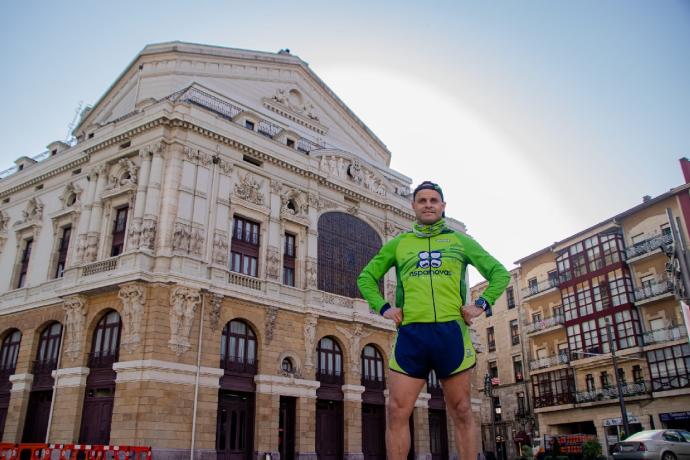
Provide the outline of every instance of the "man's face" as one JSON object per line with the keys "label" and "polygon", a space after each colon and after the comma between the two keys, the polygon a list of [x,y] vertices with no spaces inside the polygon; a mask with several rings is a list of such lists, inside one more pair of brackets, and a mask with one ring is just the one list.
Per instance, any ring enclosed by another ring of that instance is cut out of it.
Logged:
{"label": "man's face", "polygon": [[433,224],[443,217],[441,216],[445,210],[445,202],[441,201],[441,196],[436,190],[424,189],[417,193],[413,202],[412,207],[418,223],[426,225]]}

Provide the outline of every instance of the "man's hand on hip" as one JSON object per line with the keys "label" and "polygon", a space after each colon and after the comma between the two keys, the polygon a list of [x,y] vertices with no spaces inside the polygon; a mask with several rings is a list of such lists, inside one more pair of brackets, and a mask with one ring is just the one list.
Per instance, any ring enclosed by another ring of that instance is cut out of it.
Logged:
{"label": "man's hand on hip", "polygon": [[399,308],[395,307],[391,307],[385,311],[383,315],[384,318],[390,319],[394,321],[397,328],[402,323],[403,319],[403,310]]}
{"label": "man's hand on hip", "polygon": [[467,305],[463,307],[462,306],[461,311],[464,319],[467,324],[471,325],[474,318],[478,317],[485,312],[484,310],[474,305]]}

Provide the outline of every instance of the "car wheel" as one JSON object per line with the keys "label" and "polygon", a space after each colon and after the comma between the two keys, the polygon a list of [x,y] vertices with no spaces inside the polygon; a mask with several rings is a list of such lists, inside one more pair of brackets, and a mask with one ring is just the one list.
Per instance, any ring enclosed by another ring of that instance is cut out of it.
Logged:
{"label": "car wheel", "polygon": [[661,460],[677,460],[675,455],[671,452],[664,452],[661,458]]}

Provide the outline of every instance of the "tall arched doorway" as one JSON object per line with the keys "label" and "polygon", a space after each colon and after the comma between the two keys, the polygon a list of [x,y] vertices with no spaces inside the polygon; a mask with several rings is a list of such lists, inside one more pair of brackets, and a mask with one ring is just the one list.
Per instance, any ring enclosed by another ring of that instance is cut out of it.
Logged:
{"label": "tall arched doorway", "polygon": [[53,392],[54,381],[52,373],[57,367],[63,328],[59,322],[52,322],[45,327],[40,335],[36,358],[33,365],[33,372],[34,378],[30,394],[22,439],[22,442],[31,443],[41,443],[46,441],[47,427],[50,411]]}
{"label": "tall arched doorway", "polygon": [[2,345],[0,348],[0,441],[2,438],[8,409],[10,400],[12,384],[8,378],[15,373],[16,366],[22,335],[20,331],[16,329],[12,329],[7,333],[2,341]]}
{"label": "tall arched doorway", "polygon": [[383,393],[385,388],[384,365],[383,356],[377,348],[370,344],[364,347],[361,357],[361,365],[362,371],[361,384],[366,389],[362,395],[362,449],[365,460],[386,460],[385,432],[386,427],[385,404],[385,397]]}
{"label": "tall arched doorway", "polygon": [[88,364],[90,371],[87,378],[79,441],[83,444],[108,444],[110,439],[110,433],[115,391],[115,382],[116,374],[112,366],[118,359],[122,324],[120,315],[116,311],[112,310],[103,315],[94,330],[91,349],[88,359]]}
{"label": "tall arched doorway", "polygon": [[317,380],[322,384],[317,390],[316,415],[316,451],[318,460],[343,460],[344,430],[343,397],[342,386],[344,382],[342,350],[333,337],[323,337],[317,345]]}
{"label": "tall arched doorway", "polygon": [[226,324],[223,330],[221,341],[221,352],[220,367],[225,371],[220,383],[218,403],[216,440],[217,459],[222,460],[249,460],[253,457],[255,391],[254,378],[258,369],[256,335],[249,325],[241,320],[232,320]]}

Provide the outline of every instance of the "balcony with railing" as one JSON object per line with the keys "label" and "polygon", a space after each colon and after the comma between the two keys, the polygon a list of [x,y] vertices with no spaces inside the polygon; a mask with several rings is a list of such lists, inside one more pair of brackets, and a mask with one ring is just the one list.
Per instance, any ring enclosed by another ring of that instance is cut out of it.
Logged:
{"label": "balcony with railing", "polygon": [[320,382],[323,385],[344,385],[344,377],[341,372],[337,371],[326,372],[318,371],[316,374],[316,380]]}
{"label": "balcony with railing", "polygon": [[647,303],[653,299],[663,296],[667,296],[673,294],[673,283],[666,278],[660,278],[650,282],[648,281],[644,282],[643,285],[635,290],[635,297],[636,303]]}
{"label": "balcony with railing", "polygon": [[257,374],[258,368],[258,360],[235,356],[222,356],[220,362],[220,367],[226,371],[226,373],[240,374],[253,375]]}
{"label": "balcony with railing", "polygon": [[559,353],[559,354],[541,358],[536,359],[530,361],[530,370],[534,370],[550,368],[564,364],[568,364],[570,362],[569,353]]}
{"label": "balcony with railing", "polygon": [[365,387],[365,390],[372,391],[381,391],[386,388],[385,381],[381,378],[371,377],[373,376],[366,377],[362,376],[361,381],[361,385]]}
{"label": "balcony with railing", "polygon": [[575,399],[573,393],[567,392],[568,393],[548,394],[541,395],[533,397],[534,407],[536,409],[541,408],[561,405],[568,404],[572,404]]}
{"label": "balcony with railing", "polygon": [[[614,400],[618,401],[619,393],[616,386],[610,386],[612,387],[577,392],[575,395],[575,401],[578,403],[585,403],[599,401]],[[650,387],[648,383],[644,381],[637,382],[621,384],[622,393],[624,397],[638,396],[650,393]]]}
{"label": "balcony with railing", "polygon": [[649,345],[674,341],[687,338],[687,330],[683,325],[669,328],[659,329],[648,331],[643,333],[643,341],[645,345]]}
{"label": "balcony with railing", "polygon": [[554,291],[558,287],[558,283],[557,279],[551,278],[538,283],[532,283],[526,288],[522,289],[523,299],[532,298],[545,293]]}
{"label": "balcony with railing", "polygon": [[632,246],[626,249],[626,255],[629,263],[632,259],[636,259],[642,256],[654,254],[657,250],[665,245],[673,242],[672,234],[663,234],[661,235],[654,235],[640,242],[636,243]]}
{"label": "balcony with railing", "polygon": [[109,351],[105,352],[95,352],[89,353],[88,362],[88,367],[92,369],[112,369],[114,363],[118,361],[118,354],[116,353],[113,354]]}
{"label": "balcony with railing", "polygon": [[533,322],[528,324],[525,329],[525,333],[529,335],[535,335],[539,333],[545,332],[554,328],[563,326],[565,322],[565,317],[562,313],[562,310],[558,310],[554,309],[554,316],[547,317]]}

